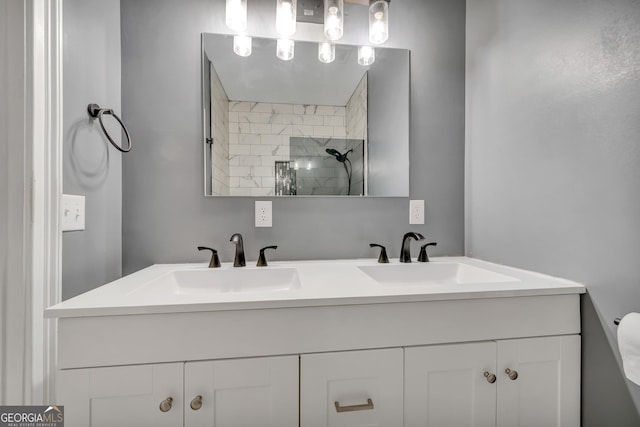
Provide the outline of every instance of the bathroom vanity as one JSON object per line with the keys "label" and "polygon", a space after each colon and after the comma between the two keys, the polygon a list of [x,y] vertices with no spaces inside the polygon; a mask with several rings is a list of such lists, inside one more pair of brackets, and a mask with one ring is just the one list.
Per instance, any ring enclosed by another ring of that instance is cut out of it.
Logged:
{"label": "bathroom vanity", "polygon": [[467,258],[436,258],[430,263],[378,264],[373,260],[277,262],[263,268],[223,266],[212,270],[200,264],[155,265],[47,309],[46,316],[59,319],[57,403],[65,406],[67,426],[359,426],[580,426],[580,323],[579,296],[586,289],[578,283]]}

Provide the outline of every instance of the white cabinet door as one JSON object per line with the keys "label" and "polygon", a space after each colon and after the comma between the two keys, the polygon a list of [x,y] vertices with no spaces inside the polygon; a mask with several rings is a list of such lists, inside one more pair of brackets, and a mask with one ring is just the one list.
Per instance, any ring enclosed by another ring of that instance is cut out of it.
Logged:
{"label": "white cabinet door", "polygon": [[404,390],[405,408],[405,427],[484,427],[495,426],[497,383],[496,378],[489,375],[495,374],[496,342],[481,342],[477,343],[427,346],[405,349],[405,386]]}
{"label": "white cabinet door", "polygon": [[345,427],[349,426],[386,427],[403,426],[403,350],[399,348],[392,349],[314,354],[301,356],[300,427]]}
{"label": "white cabinet door", "polygon": [[[578,427],[580,423],[580,337],[576,335],[498,341],[498,427],[510,427],[514,426],[525,427]],[[512,380],[505,372],[506,368],[512,372]]]}
{"label": "white cabinet door", "polygon": [[[94,368],[58,371],[57,381],[57,401],[65,407],[65,426],[70,427],[106,427],[119,426],[123,427],[158,426],[176,427],[183,425],[183,363]],[[160,410],[161,403],[170,397],[171,405],[164,406],[165,412]]]}
{"label": "white cabinet door", "polygon": [[[298,427],[299,389],[299,356],[285,356],[283,357],[272,357],[196,362],[185,363],[185,427]],[[197,396],[201,396],[201,408],[198,404],[199,400]]]}

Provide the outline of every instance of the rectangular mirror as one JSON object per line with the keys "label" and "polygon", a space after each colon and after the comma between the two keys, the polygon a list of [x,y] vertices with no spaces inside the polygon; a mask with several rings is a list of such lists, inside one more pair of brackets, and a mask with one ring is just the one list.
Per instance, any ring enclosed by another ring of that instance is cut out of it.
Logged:
{"label": "rectangular mirror", "polygon": [[204,140],[205,196],[362,196],[407,197],[409,193],[409,50],[376,47],[374,61],[369,65],[359,65],[357,46],[335,44],[335,59],[329,63],[319,61],[319,43],[295,41],[292,60],[280,60],[276,54],[277,40],[254,37],[250,39],[250,53],[247,57],[235,54],[243,48],[234,44],[234,36],[204,33],[202,37],[203,67],[202,73]]}

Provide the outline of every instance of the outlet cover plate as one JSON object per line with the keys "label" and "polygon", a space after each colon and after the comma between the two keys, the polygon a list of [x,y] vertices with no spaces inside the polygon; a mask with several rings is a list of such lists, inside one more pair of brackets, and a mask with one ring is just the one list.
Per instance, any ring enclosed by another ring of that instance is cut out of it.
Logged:
{"label": "outlet cover plate", "polygon": [[62,197],[61,209],[62,231],[80,231],[85,230],[85,196],[71,195],[63,194]]}
{"label": "outlet cover plate", "polygon": [[410,200],[410,213],[409,224],[424,224],[424,200]]}
{"label": "outlet cover plate", "polygon": [[272,201],[255,201],[255,227],[272,227],[272,221],[273,217],[272,212]]}

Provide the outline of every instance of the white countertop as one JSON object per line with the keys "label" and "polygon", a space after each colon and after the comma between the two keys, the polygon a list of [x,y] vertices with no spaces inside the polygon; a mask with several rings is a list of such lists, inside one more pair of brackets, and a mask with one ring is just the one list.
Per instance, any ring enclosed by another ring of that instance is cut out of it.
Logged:
{"label": "white countertop", "polygon": [[[478,283],[432,283],[427,285],[405,284],[381,284],[357,267],[386,265],[377,263],[375,259],[270,262],[268,267],[256,268],[254,260],[242,269],[266,269],[293,268],[297,270],[301,286],[297,289],[257,291],[176,294],[153,288],[158,279],[177,270],[202,270],[207,268],[207,264],[157,264],[70,299],[45,310],[45,317],[57,318],[169,313],[321,306],[412,302],[573,294],[585,293],[585,287],[578,283],[524,270],[504,266],[466,257],[431,258],[431,265],[442,263],[458,263],[491,271],[508,277],[502,281]],[[229,263],[224,263],[219,271],[235,268]],[[415,264],[426,265],[421,263],[413,263],[399,268],[410,268]],[[388,265],[401,265],[395,260]]]}

